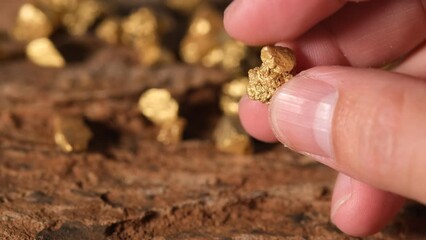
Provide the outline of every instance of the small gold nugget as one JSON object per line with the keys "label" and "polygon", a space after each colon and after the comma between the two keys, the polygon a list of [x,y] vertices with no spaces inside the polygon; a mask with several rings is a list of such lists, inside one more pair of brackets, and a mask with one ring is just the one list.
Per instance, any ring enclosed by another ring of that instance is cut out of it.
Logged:
{"label": "small gold nugget", "polygon": [[201,64],[206,67],[216,67],[218,66],[231,71],[238,70],[241,62],[247,55],[247,47],[243,44],[230,38],[226,33],[224,29],[221,13],[211,6],[202,3],[195,11],[190,22],[189,28],[180,45],[180,54],[182,58],[186,63],[195,64]]}
{"label": "small gold nugget", "polygon": [[81,117],[69,116],[66,117],[62,116],[57,116],[54,120],[54,132],[55,130],[54,139],[56,144],[65,152],[80,152],[86,150],[89,142],[92,137],[92,133],[86,125]]}
{"label": "small gold nugget", "polygon": [[103,21],[100,24],[97,28],[95,32],[97,37],[110,44],[118,44],[120,41],[121,28],[120,24],[120,19],[116,18],[108,18]]}
{"label": "small gold nugget", "polygon": [[162,124],[158,133],[157,137],[157,141],[166,145],[173,145],[179,143],[182,139],[184,129],[186,125],[186,120],[182,118],[178,118],[178,119]]}
{"label": "small gold nugget", "polygon": [[62,18],[62,22],[65,27],[70,34],[80,36],[86,33],[89,28],[104,11],[104,7],[100,1],[94,0],[81,0],[74,3],[74,6],[70,5],[70,9],[64,14]]}
{"label": "small gold nugget", "polygon": [[187,122],[183,119],[178,117],[178,112],[179,108],[178,104],[176,100],[172,98],[170,92],[165,89],[158,89],[154,88],[143,93],[139,100],[139,108],[143,115],[155,124],[160,127],[159,131],[157,135],[157,141],[158,141],[166,145],[179,143],[182,139],[183,132]]}
{"label": "small gold nugget", "polygon": [[283,84],[290,80],[293,76],[290,72],[294,69],[296,61],[295,57],[291,49],[285,47],[275,46],[264,46],[261,51],[261,57],[262,63],[260,67],[256,67],[248,71],[249,81],[247,92],[250,99],[260,101],[264,103],[268,103],[277,89]]}
{"label": "small gold nugget", "polygon": [[248,78],[244,77],[240,78],[235,79],[228,83],[223,86],[222,90],[222,94],[220,98],[220,106],[225,115],[233,116],[238,115],[238,111],[239,101],[243,95],[247,92]]}
{"label": "small gold nugget", "polygon": [[178,117],[178,113],[179,107],[177,101],[173,99],[169,91],[165,89],[152,88],[143,93],[139,100],[139,108],[143,115],[155,124],[159,125],[176,120]]}
{"label": "small gold nugget", "polygon": [[235,154],[246,154],[251,153],[252,149],[252,143],[250,138],[244,130],[241,125],[239,121],[238,116],[228,116],[224,115],[220,120],[215,130],[214,135],[214,141],[217,149],[223,152]]}
{"label": "small gold nugget", "polygon": [[138,56],[140,63],[146,66],[151,66],[162,63],[168,63],[173,61],[173,55],[166,49],[161,46],[160,39],[160,23],[155,13],[151,8],[143,7],[134,12],[122,21],[121,28],[122,29],[121,42],[126,46],[134,49]]}
{"label": "small gold nugget", "polygon": [[249,136],[242,127],[238,116],[239,100],[247,92],[248,79],[245,77],[241,77],[233,80],[223,86],[222,91],[222,95],[220,99],[220,106],[224,114],[224,115],[216,126],[214,134],[214,139],[216,147],[219,151],[235,154],[249,154],[252,150],[252,143]]}
{"label": "small gold nugget", "polygon": [[40,38],[32,41],[27,45],[26,50],[26,54],[29,60],[35,64],[44,67],[48,67],[59,68],[65,66],[65,61],[64,59],[51,41],[47,38]]}
{"label": "small gold nugget", "polygon": [[47,14],[40,9],[33,5],[28,3],[22,5],[19,10],[16,22],[14,28],[12,32],[12,36],[17,40],[22,41],[30,41],[34,39],[45,37],[49,36],[53,31],[53,27]]}

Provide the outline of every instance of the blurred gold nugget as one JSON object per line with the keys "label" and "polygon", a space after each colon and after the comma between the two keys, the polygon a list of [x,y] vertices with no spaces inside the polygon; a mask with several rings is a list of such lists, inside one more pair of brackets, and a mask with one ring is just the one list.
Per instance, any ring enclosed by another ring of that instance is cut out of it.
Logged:
{"label": "blurred gold nugget", "polygon": [[179,107],[177,101],[173,99],[169,91],[165,89],[159,89],[153,88],[143,93],[139,100],[139,108],[143,115],[158,126],[160,127],[156,140],[166,145],[171,144],[175,144],[181,141],[183,132],[187,122],[183,119],[178,117],[178,113]]}
{"label": "blurred gold nugget", "polygon": [[166,145],[173,145],[178,143],[181,142],[186,123],[185,119],[181,118],[179,118],[172,121],[164,123],[161,126],[157,136],[157,141]]}
{"label": "blurred gold nugget", "polygon": [[133,13],[123,20],[121,26],[122,31],[121,42],[126,46],[134,49],[138,55],[140,62],[147,66],[152,66],[159,63],[168,63],[174,60],[171,53],[162,47],[160,41],[160,24],[157,17],[152,9],[145,7],[143,7]]}
{"label": "blurred gold nugget", "polygon": [[54,139],[56,144],[65,152],[79,152],[84,151],[87,149],[89,142],[93,135],[89,128],[86,125],[81,117],[69,116],[57,116],[54,120]]}
{"label": "blurred gold nugget", "polygon": [[225,84],[222,88],[222,94],[220,100],[220,106],[224,114],[224,115],[216,126],[214,134],[214,139],[216,147],[219,151],[236,154],[249,154],[252,150],[252,143],[249,136],[242,127],[238,116],[239,100],[247,92],[248,78],[242,77],[233,80]]}
{"label": "blurred gold nugget", "polygon": [[187,33],[181,43],[181,55],[184,61],[188,63],[200,63],[203,57],[211,50],[219,45],[218,39],[218,33],[223,31],[222,20],[220,13],[211,7],[206,5],[202,5],[196,9],[192,17]]}
{"label": "blurred gold nugget", "polygon": [[103,20],[97,28],[95,32],[97,37],[110,44],[118,44],[120,41],[121,28],[120,24],[120,19],[116,18],[108,18],[104,20]]}
{"label": "blurred gold nugget", "polygon": [[[219,33],[223,32],[222,17],[220,13],[216,10],[211,7],[206,5],[202,5],[197,9],[193,15],[188,31],[181,43],[181,55],[184,61],[191,64],[198,63],[202,63],[203,57],[207,55],[212,50],[220,45]],[[211,56],[208,58],[212,58]]]}
{"label": "blurred gold nugget", "polygon": [[103,6],[100,1],[94,0],[81,0],[74,2],[69,1],[69,6],[67,10],[64,14],[62,18],[62,23],[66,28],[69,33],[73,35],[82,35],[86,33],[89,28],[95,21],[105,10]]}
{"label": "blurred gold nugget", "polygon": [[122,26],[123,32],[121,38],[123,44],[129,47],[136,47],[139,45],[144,43],[149,44],[159,41],[158,30],[158,22],[154,12],[149,8],[143,7],[145,8],[141,8],[130,15],[122,21]]}
{"label": "blurred gold nugget", "polygon": [[65,66],[65,61],[64,59],[51,41],[47,38],[40,38],[32,41],[27,45],[26,50],[26,54],[29,60],[35,64],[43,67],[47,67],[60,68]]}
{"label": "blurred gold nugget", "polygon": [[51,22],[47,14],[38,8],[34,5],[27,3],[23,4],[19,10],[16,22],[13,30],[12,31],[12,35],[16,40],[23,41],[30,41],[35,39],[49,36],[52,32],[54,27]]}
{"label": "blurred gold nugget", "polygon": [[256,67],[248,71],[249,81],[247,92],[250,99],[260,101],[264,103],[268,103],[277,89],[283,84],[288,81],[294,76],[290,74],[296,63],[295,57],[291,49],[285,47],[275,46],[266,46],[261,49],[261,57],[262,63],[260,67]]}
{"label": "blurred gold nugget", "polygon": [[240,78],[238,78],[233,80],[230,82],[225,84],[222,89],[222,94],[220,98],[220,106],[225,115],[235,116],[238,115],[239,100],[240,100],[243,95],[247,92],[248,80],[248,78],[244,77]]}
{"label": "blurred gold nugget", "polygon": [[252,152],[252,143],[250,138],[244,130],[241,125],[239,121],[238,116],[228,116],[224,115],[220,120],[215,130],[214,135],[214,140],[216,148],[220,151],[228,153],[237,154],[248,154]]}
{"label": "blurred gold nugget", "polygon": [[139,108],[143,115],[155,124],[159,125],[176,120],[178,117],[178,113],[179,107],[177,101],[173,99],[169,91],[165,89],[153,88],[148,90],[142,94],[139,100]]}
{"label": "blurred gold nugget", "polygon": [[198,63],[208,67],[221,66],[226,69],[233,69],[238,68],[242,59],[246,57],[247,47],[243,44],[232,39],[226,34],[223,25],[221,13],[209,5],[200,5],[193,15],[188,31],[181,43],[180,53],[184,61],[191,64]]}

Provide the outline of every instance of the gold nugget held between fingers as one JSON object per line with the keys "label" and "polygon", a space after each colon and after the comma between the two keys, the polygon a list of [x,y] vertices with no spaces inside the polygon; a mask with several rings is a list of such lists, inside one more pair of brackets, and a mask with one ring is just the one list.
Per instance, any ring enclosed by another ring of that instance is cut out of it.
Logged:
{"label": "gold nugget held between fingers", "polygon": [[290,72],[294,69],[296,62],[295,57],[291,49],[285,47],[275,46],[264,46],[261,51],[261,58],[262,62],[261,66],[250,69],[248,73],[249,81],[247,92],[250,99],[263,102],[264,103],[268,103],[277,89],[283,84],[290,80],[293,76]]}

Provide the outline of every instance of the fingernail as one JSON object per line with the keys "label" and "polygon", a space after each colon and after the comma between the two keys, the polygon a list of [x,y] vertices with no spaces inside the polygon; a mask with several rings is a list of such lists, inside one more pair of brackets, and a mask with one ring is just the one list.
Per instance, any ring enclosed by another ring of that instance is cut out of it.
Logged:
{"label": "fingernail", "polygon": [[339,210],[341,206],[342,206],[351,198],[352,194],[352,180],[353,179],[348,176],[343,174],[339,174],[333,191],[333,196],[331,210],[331,219],[333,219],[335,215]]}
{"label": "fingernail", "polygon": [[290,81],[278,90],[271,102],[270,111],[270,121],[274,132],[277,138],[285,145],[296,151],[310,155],[326,158],[333,158],[332,137],[331,131],[333,115],[338,96],[338,92],[336,88],[329,84],[322,81],[303,76],[296,76]]}

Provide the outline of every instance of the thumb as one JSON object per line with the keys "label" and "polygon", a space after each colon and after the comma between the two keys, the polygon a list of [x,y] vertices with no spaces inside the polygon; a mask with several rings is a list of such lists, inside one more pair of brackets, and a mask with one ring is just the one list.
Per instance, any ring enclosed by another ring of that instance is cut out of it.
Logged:
{"label": "thumb", "polygon": [[426,180],[426,81],[379,70],[342,67],[317,67],[301,73],[278,90],[271,102],[270,109],[270,123],[277,138],[284,144],[295,150],[312,156],[327,165],[352,177],[381,189],[399,194],[426,203],[426,190],[421,183]]}

